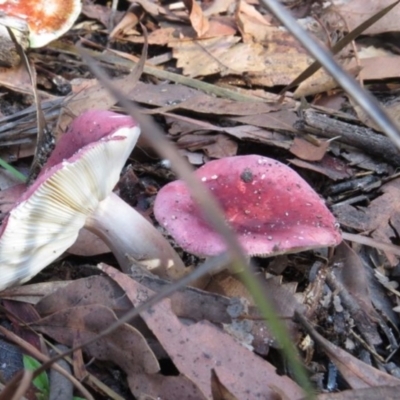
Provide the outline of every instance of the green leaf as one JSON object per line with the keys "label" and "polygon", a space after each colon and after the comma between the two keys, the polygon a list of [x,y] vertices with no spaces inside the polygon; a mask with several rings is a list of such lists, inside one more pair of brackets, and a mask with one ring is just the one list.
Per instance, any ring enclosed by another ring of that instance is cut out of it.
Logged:
{"label": "green leaf", "polygon": [[[41,393],[40,397],[38,394],[38,399],[40,398],[44,398],[44,399],[48,398],[49,390],[49,382],[47,374],[44,372],[37,377],[33,380],[33,384]],[[25,369],[32,371],[33,371],[37,369],[42,365],[37,360],[29,356],[25,355],[23,357],[23,362]]]}

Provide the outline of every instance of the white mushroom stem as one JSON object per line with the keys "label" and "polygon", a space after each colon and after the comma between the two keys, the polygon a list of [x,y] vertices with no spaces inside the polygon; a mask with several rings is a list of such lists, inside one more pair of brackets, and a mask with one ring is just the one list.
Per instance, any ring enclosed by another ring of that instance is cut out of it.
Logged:
{"label": "white mushroom stem", "polygon": [[169,243],[156,228],[139,213],[131,207],[115,194],[111,193],[105,200],[101,201],[96,209],[86,220],[85,227],[101,238],[111,249],[118,261],[123,271],[129,273],[130,267],[132,263],[128,258],[133,258],[148,269],[163,277],[172,279],[182,277],[185,273],[185,267],[181,259]]}

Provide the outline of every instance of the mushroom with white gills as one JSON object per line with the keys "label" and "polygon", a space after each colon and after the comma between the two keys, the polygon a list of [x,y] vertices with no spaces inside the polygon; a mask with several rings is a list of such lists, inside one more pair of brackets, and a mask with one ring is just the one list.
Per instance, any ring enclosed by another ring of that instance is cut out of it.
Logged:
{"label": "mushroom with white gills", "polygon": [[[267,257],[280,254],[338,245],[343,240],[334,217],[319,196],[294,170],[275,160],[257,155],[229,157],[208,162],[193,173],[205,184],[218,201],[225,214],[225,218],[236,234],[240,243],[249,256]],[[159,192],[154,203],[154,214],[157,220],[169,233],[183,250],[201,257],[214,256],[226,250],[224,239],[212,229],[204,219],[200,210],[194,202],[187,187],[184,182],[178,180],[165,185]]]}
{"label": "mushroom with white gills", "polygon": [[[27,24],[29,33],[28,35],[29,47],[34,48],[42,47],[61,36],[71,28],[81,12],[82,6],[82,0],[76,0],[4,0],[0,2],[0,12],[3,18],[12,18],[21,20]],[[1,36],[9,37],[6,31]],[[7,20],[4,24],[7,25]]]}
{"label": "mushroom with white gills", "polygon": [[[131,262],[126,256],[127,254],[148,268],[158,270],[161,277],[183,274],[185,270],[183,263],[165,238],[142,216],[111,191],[119,180],[120,172],[136,143],[140,130],[135,121],[128,117],[114,114],[114,129],[103,136],[84,146],[73,155],[43,171],[36,180],[26,191],[4,220],[0,230],[0,290],[26,282],[53,261],[74,243],[81,228],[85,227],[101,237],[113,252],[124,271],[129,271]],[[79,117],[75,123],[79,125]]]}

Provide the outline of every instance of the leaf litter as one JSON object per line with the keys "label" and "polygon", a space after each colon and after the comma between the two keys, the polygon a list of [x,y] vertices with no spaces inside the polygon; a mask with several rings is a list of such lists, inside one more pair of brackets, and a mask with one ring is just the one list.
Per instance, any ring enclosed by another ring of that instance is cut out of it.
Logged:
{"label": "leaf litter", "polygon": [[[32,50],[27,54],[36,77],[41,110],[57,139],[61,136],[75,116],[91,108],[123,110],[100,82],[91,77],[71,43],[82,43],[111,75],[113,83],[130,99],[138,103],[143,113],[153,115],[187,160],[197,166],[209,160],[245,154],[267,155],[291,165],[324,197],[344,231],[369,239],[369,246],[343,243],[333,251],[309,252],[268,259],[254,259],[257,277],[296,344],[317,391],[357,396],[367,386],[373,399],[391,395],[390,387],[399,385],[398,334],[398,257],[389,247],[399,245],[397,198],[399,153],[381,131],[353,102],[322,69],[280,100],[277,94],[311,65],[313,60],[299,44],[257,1],[186,2],[165,4],[139,0],[129,10],[121,2],[116,12],[100,1],[84,2],[81,18],[67,35],[42,49]],[[303,398],[303,394],[290,372],[270,357],[278,346],[248,291],[237,277],[226,271],[207,278],[206,291],[185,287],[83,351],[85,359],[94,357],[96,369],[75,357],[76,376],[89,374],[97,395],[108,390],[94,378],[104,361],[112,362],[105,374],[121,369],[126,375],[125,383],[117,382],[123,396],[177,398],[265,398]],[[132,279],[101,263],[115,281],[95,274],[95,268],[84,270],[82,263],[114,262],[102,240],[84,231],[69,251],[34,283],[2,292],[5,307],[27,323],[23,313],[7,305],[5,298],[33,304],[40,317],[29,326],[53,341],[73,347],[101,332],[131,308],[167,286],[168,281],[134,269]],[[337,54],[338,63],[377,97],[394,120],[398,121],[399,61],[396,41],[386,32],[397,33],[398,4]],[[23,64],[10,68],[1,67],[0,152],[5,160],[24,172],[35,152],[35,139],[39,129],[31,80]],[[393,2],[349,0],[346,4],[308,5],[304,2],[287,2],[288,7],[308,31],[328,48]],[[139,194],[135,188],[128,202],[149,217],[157,190],[175,177],[143,139],[129,160],[135,178],[145,190]],[[8,213],[24,188],[1,176],[0,209],[3,216]],[[200,260],[180,251],[186,266],[197,266]],[[146,39],[139,21],[147,28],[150,57],[146,60]],[[131,181],[120,181],[117,190],[121,195]],[[385,251],[372,248],[380,242],[390,245]],[[173,373],[163,363],[166,359],[171,364]],[[326,393],[317,398],[337,398]],[[9,317],[16,327],[19,319]]]}

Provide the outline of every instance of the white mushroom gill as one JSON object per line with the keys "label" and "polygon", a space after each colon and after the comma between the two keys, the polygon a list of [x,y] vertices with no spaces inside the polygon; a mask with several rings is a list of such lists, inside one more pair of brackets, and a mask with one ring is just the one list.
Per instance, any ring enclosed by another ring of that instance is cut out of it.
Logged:
{"label": "white mushroom gill", "polygon": [[[0,290],[16,284],[26,282],[58,257],[75,242],[79,231],[85,224],[87,216],[93,212],[101,201],[109,195],[119,179],[120,172],[134,147],[140,132],[139,127],[125,128],[119,130],[106,139],[85,147],[68,160],[46,172],[42,177],[42,181],[26,200],[20,203],[10,212],[0,240]],[[27,193],[33,189],[29,188]]]}

